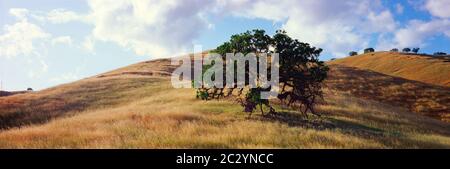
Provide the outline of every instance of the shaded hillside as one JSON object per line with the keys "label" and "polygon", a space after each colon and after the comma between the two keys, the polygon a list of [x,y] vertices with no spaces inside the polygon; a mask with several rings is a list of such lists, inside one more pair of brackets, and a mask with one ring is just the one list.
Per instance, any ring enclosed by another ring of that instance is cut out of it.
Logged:
{"label": "shaded hillside", "polygon": [[[19,95],[15,95],[11,92],[5,93],[5,97],[0,97],[0,129],[22,126],[32,124],[39,124],[47,122],[52,119],[66,116],[76,114],[82,111],[100,109],[107,107],[112,107],[138,99],[149,92],[144,87],[160,82],[159,78],[168,78],[170,74],[176,67],[171,65],[170,59],[156,59],[158,60],[147,61],[134,64],[98,75],[71,83],[61,85],[40,91],[28,93],[24,92]],[[151,81],[144,77],[152,77]],[[124,96],[133,95],[127,98]],[[142,91],[135,90],[142,89]]]}
{"label": "shaded hillside", "polygon": [[387,75],[373,71],[337,65],[331,65],[329,76],[326,82],[327,87],[336,90],[348,93],[354,96],[366,99],[375,100],[396,106],[406,107],[411,111],[424,115],[447,121],[450,121],[450,87],[439,86],[415,81]]}
{"label": "shaded hillside", "polygon": [[336,64],[371,70],[389,75],[422,82],[444,86],[450,87],[450,61],[449,57],[434,57],[427,55],[406,54],[397,52],[376,52],[347,57],[328,62],[328,64]]}
{"label": "shaded hillside", "polygon": [[7,91],[0,91],[0,97],[1,97],[9,96],[17,94],[21,94],[29,92],[30,91],[11,91],[13,92]]}

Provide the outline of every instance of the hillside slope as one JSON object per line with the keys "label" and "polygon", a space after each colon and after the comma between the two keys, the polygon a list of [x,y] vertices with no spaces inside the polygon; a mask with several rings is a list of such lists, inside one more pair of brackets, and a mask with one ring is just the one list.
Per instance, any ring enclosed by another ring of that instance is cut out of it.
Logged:
{"label": "hillside slope", "polygon": [[[325,116],[321,118],[313,117],[305,119],[294,110],[275,106],[280,113],[277,117],[267,118],[255,114],[249,118],[243,111],[241,107],[231,100],[221,100],[203,101],[195,99],[193,89],[175,89],[171,87],[168,75],[174,67],[170,65],[170,60],[164,59],[136,64],[100,75],[36,92],[0,97],[0,147],[5,148],[450,148],[450,124],[411,112],[407,108],[352,96],[353,93],[340,91],[339,87],[332,85],[325,89],[325,102],[316,108]],[[345,76],[337,76],[326,83],[335,83],[341,77],[345,84]],[[332,68],[331,75],[336,72],[347,73],[347,71],[342,71]]]}
{"label": "hillside slope", "polygon": [[376,52],[347,57],[328,62],[330,65],[336,64],[370,70],[393,76],[401,77],[407,79],[438,85],[450,87],[450,59],[443,57],[439,58],[423,55],[406,54],[397,52]]}
{"label": "hillside slope", "polygon": [[0,97],[9,96],[17,94],[20,94],[29,92],[31,91],[12,91],[14,92],[6,91],[1,91],[0,89]]}
{"label": "hillside slope", "polygon": [[344,92],[356,97],[369,100],[374,100],[395,106],[407,108],[410,111],[423,115],[450,122],[450,87],[441,86],[424,83],[393,76],[389,76],[378,72],[335,64],[330,66],[330,71],[329,76],[326,81],[326,87],[337,91]]}

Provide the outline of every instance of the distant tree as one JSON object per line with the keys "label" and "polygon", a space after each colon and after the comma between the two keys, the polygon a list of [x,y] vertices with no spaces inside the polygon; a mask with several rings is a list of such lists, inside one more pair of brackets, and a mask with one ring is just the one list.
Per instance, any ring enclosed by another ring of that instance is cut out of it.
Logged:
{"label": "distant tree", "polygon": [[432,55],[439,56],[444,56],[448,54],[444,52],[443,52],[436,52]]}
{"label": "distant tree", "polygon": [[352,52],[349,52],[349,56],[353,56],[358,55],[358,53],[354,51],[350,51]]}
{"label": "distant tree", "polygon": [[412,50],[409,48],[403,48],[403,50],[402,51],[406,53],[408,53]]}
{"label": "distant tree", "polygon": [[419,52],[420,48],[413,48],[412,51],[413,53],[417,54]]}
{"label": "distant tree", "polygon": [[27,88],[27,91],[33,91],[33,89],[31,88]]}
{"label": "distant tree", "polygon": [[396,48],[394,48],[389,51],[393,52],[397,52],[400,51]]}
{"label": "distant tree", "polygon": [[338,59],[336,58],[331,58],[330,60],[332,61]]}
{"label": "distant tree", "polygon": [[375,52],[374,48],[366,48],[365,50],[364,48],[364,53],[368,53]]}

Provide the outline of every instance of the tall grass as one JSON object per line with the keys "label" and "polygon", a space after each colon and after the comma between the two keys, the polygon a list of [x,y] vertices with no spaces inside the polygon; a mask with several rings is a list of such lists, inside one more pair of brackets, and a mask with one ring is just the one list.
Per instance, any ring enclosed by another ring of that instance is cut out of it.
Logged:
{"label": "tall grass", "polygon": [[[172,89],[167,78],[116,78],[91,81],[80,85],[84,87],[76,87],[80,98],[93,97],[89,106],[76,112],[69,111],[70,116],[62,116],[43,124],[35,124],[8,129],[0,132],[0,147],[5,148],[450,148],[450,124],[414,114],[404,109],[394,107],[376,102],[359,99],[331,89],[326,91],[326,103],[318,106],[318,110],[326,115],[322,118],[312,117],[303,120],[294,110],[283,108],[277,108],[286,114],[276,118],[269,118],[254,114],[250,117],[242,112],[242,108],[231,100],[222,100],[202,101],[194,98],[194,91],[190,89]],[[92,96],[93,88],[100,88],[112,80],[121,83],[114,83],[114,88],[120,90],[110,90],[105,88],[106,92],[97,91],[97,95]],[[68,92],[72,90],[66,88],[59,92]]]}

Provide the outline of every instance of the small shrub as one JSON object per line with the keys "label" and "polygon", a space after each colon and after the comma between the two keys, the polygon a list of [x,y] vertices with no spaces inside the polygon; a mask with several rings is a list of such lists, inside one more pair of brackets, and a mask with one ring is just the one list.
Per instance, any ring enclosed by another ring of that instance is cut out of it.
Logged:
{"label": "small shrub", "polygon": [[444,56],[448,54],[444,52],[443,52],[436,52],[432,55],[439,56]]}
{"label": "small shrub", "polygon": [[365,50],[364,48],[364,53],[370,53],[375,52],[374,48],[366,48]]}
{"label": "small shrub", "polygon": [[396,48],[394,48],[389,51],[393,52],[397,52],[400,51]]}

